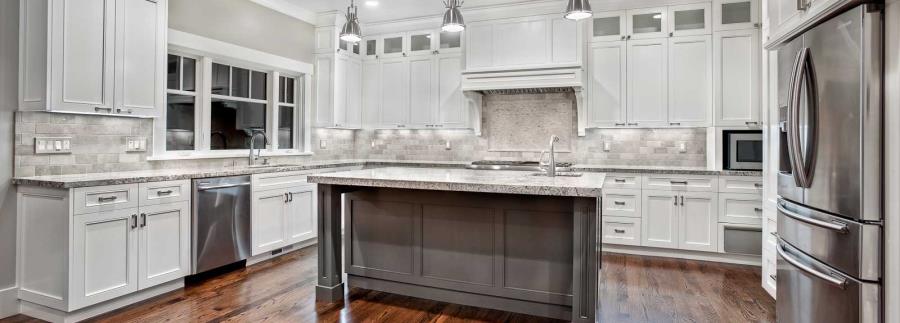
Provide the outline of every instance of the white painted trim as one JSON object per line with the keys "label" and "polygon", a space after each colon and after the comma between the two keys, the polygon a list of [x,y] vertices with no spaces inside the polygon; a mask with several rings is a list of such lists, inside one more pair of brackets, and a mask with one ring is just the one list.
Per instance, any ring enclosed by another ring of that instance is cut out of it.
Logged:
{"label": "white painted trim", "polygon": [[761,256],[755,256],[715,253],[667,249],[647,247],[629,246],[619,245],[603,244],[601,250],[603,252],[648,256],[662,257],[704,261],[745,265],[761,267]]}
{"label": "white painted trim", "polygon": [[124,296],[99,304],[68,313],[26,301],[22,301],[20,305],[20,312],[25,315],[54,323],[72,323],[81,321],[130,305],[173,291],[180,289],[184,287],[184,279],[179,279],[166,283],[141,291]]}
{"label": "white painted trim", "polygon": [[317,21],[317,14],[311,11],[284,0],[250,0],[257,4],[292,17],[308,23],[315,25]]}
{"label": "white painted trim", "polygon": [[19,314],[19,309],[18,288],[15,286],[0,290],[0,319]]}
{"label": "white painted trim", "polygon": [[274,69],[286,75],[297,76],[301,74],[312,74],[314,70],[312,64],[283,57],[221,41],[169,28],[168,33],[169,49],[194,55],[212,57],[217,61],[230,62],[235,62],[248,67],[266,70]]}
{"label": "white painted trim", "polygon": [[[249,157],[249,150],[229,150],[227,151],[171,151],[146,157],[148,161],[180,160],[203,159],[236,158]],[[310,151],[288,150],[279,150],[275,151],[265,150],[261,150],[261,157],[276,157],[299,156],[312,156],[315,154]]]}
{"label": "white painted trim", "polygon": [[307,247],[312,246],[317,244],[317,238],[311,238],[311,239],[301,242],[286,246],[281,248],[283,252],[273,255],[269,252],[268,252],[249,258],[246,263],[246,266],[250,266],[258,264],[274,258],[280,257],[300,250]]}

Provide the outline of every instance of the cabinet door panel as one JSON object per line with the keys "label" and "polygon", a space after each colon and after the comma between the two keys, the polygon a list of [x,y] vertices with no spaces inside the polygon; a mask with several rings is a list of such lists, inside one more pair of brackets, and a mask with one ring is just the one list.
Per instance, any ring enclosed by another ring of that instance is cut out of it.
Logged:
{"label": "cabinet door panel", "polygon": [[716,33],[714,41],[714,56],[715,110],[716,126],[737,126],[754,125],[760,121],[760,94],[759,81],[760,73],[759,32],[755,30],[736,30]]}
{"label": "cabinet door panel", "polygon": [[51,110],[90,113],[109,113],[113,107],[113,92],[114,42],[115,0],[64,0],[52,6],[53,21],[58,22],[53,24],[53,44],[60,49],[52,51],[52,65],[54,105]]}
{"label": "cabinet door panel", "polygon": [[626,72],[627,68],[626,61],[626,47],[624,41],[594,43],[591,53],[590,62],[590,109],[589,114],[590,118],[589,125],[593,127],[604,127],[623,126],[626,121],[626,108],[625,104],[626,88]]}
{"label": "cabinet door panel", "polygon": [[713,252],[717,251],[718,245],[718,218],[717,214],[718,210],[717,205],[716,193],[698,192],[682,192],[680,197],[679,234],[679,239],[678,248],[685,250],[689,250]]}
{"label": "cabinet door panel", "polygon": [[493,57],[492,55],[494,42],[493,35],[493,25],[489,24],[473,24],[467,28],[466,37],[467,42],[466,51],[467,58],[466,63],[468,69],[492,67],[493,63]]}
{"label": "cabinet door panel", "polygon": [[612,41],[625,40],[627,33],[627,20],[625,11],[613,11],[611,12],[595,12],[591,22],[592,38],[594,43],[606,41]]}
{"label": "cabinet door panel", "polygon": [[710,36],[687,36],[670,38],[669,55],[669,122],[671,126],[709,126],[712,116],[712,40]]}
{"label": "cabinet door panel", "polygon": [[293,194],[287,206],[285,213],[287,226],[286,227],[287,231],[288,243],[294,243],[301,242],[316,237],[316,193],[314,185],[306,185],[288,190],[289,194]]}
{"label": "cabinet door panel", "polygon": [[362,109],[365,116],[365,123],[374,126],[378,119],[378,115],[380,112],[382,96],[381,71],[381,65],[379,61],[372,60],[364,62],[362,74],[363,79],[361,87],[362,87]]}
{"label": "cabinet door panel", "polygon": [[382,63],[381,83],[383,88],[382,96],[381,112],[379,118],[381,126],[395,127],[404,126],[409,123],[409,114],[410,100],[409,93],[410,89],[409,82],[409,62],[405,60],[384,60]]}
{"label": "cabinet door panel", "polygon": [[333,90],[334,96],[332,110],[330,111],[332,115],[332,124],[327,125],[330,127],[339,127],[339,124],[347,121],[348,105],[350,96],[350,87],[349,83],[352,81],[348,78],[348,73],[350,69],[350,60],[346,57],[342,55],[337,55],[334,67],[334,72],[333,76],[334,80]]}
{"label": "cabinet door panel", "polygon": [[128,115],[154,116],[158,113],[157,109],[162,98],[160,94],[162,84],[163,58],[165,54],[165,47],[164,38],[161,34],[165,32],[166,28],[160,28],[160,23],[166,20],[157,18],[166,14],[164,2],[117,0],[116,32],[116,109],[119,114]]}
{"label": "cabinet door panel", "polygon": [[190,202],[179,202],[181,203],[167,204],[141,208],[139,244],[138,252],[139,256],[139,288],[143,289],[186,276],[190,273],[190,261],[191,211]]}
{"label": "cabinet door panel", "polygon": [[287,233],[284,213],[287,200],[286,191],[280,190],[267,191],[254,194],[254,200],[252,220],[252,253],[254,256],[283,246],[288,242],[285,233]]}
{"label": "cabinet door panel", "polygon": [[628,121],[630,125],[644,127],[663,126],[667,125],[668,61],[667,45],[668,39],[633,40],[628,42]]}
{"label": "cabinet door panel", "polygon": [[461,88],[462,84],[461,74],[462,70],[462,60],[460,55],[442,55],[437,58],[437,67],[438,73],[437,77],[438,115],[438,124],[443,128],[464,128],[467,124],[467,111],[465,107],[463,93]]}
{"label": "cabinet door panel", "polygon": [[[359,60],[348,59],[346,63],[346,76],[343,81],[346,86],[346,95],[344,111],[336,112],[336,127],[355,129],[361,127],[361,116],[362,110],[361,106],[362,86],[362,66]],[[337,114],[342,117],[337,118]]]}
{"label": "cabinet door panel", "polygon": [[627,10],[627,20],[628,34],[631,39],[640,39],[663,38],[668,37],[668,13],[666,7],[659,7],[655,8],[650,8]]}
{"label": "cabinet door panel", "polygon": [[691,4],[672,6],[668,7],[669,19],[669,28],[670,36],[710,35],[712,30],[711,23],[711,5],[708,3],[698,3],[696,4]]}
{"label": "cabinet door panel", "polygon": [[315,64],[316,73],[315,78],[315,120],[316,126],[323,127],[330,127],[333,123],[334,83],[333,75],[334,71],[334,60],[331,55],[317,57]]}
{"label": "cabinet door panel", "polygon": [[543,17],[534,17],[530,18],[516,19],[508,22],[495,23],[493,27],[493,46],[492,55],[493,67],[541,64],[548,62],[548,56],[550,52],[549,43],[547,39],[550,35],[548,27],[549,21]]}
{"label": "cabinet door panel", "polygon": [[138,290],[137,263],[137,251],[136,208],[108,212],[75,216],[73,223],[73,255],[72,292],[72,306],[76,309],[95,304],[134,292]]}
{"label": "cabinet door panel", "polygon": [[557,18],[552,20],[552,63],[574,63],[578,62],[579,44],[579,25],[577,22],[563,18]]}
{"label": "cabinet door panel", "polygon": [[[759,0],[713,0],[714,22],[714,31],[751,29],[759,27],[760,17],[760,4]],[[776,2],[791,3],[796,9],[796,1],[782,1]]]}
{"label": "cabinet door panel", "polygon": [[434,106],[435,102],[432,85],[434,81],[433,73],[434,71],[434,61],[431,57],[417,58],[409,60],[409,94],[410,98],[409,113],[409,123],[414,127],[423,128],[427,125],[430,126],[434,124]]}
{"label": "cabinet door panel", "polygon": [[674,192],[658,191],[650,191],[644,190],[642,196],[642,246],[668,248],[678,248],[678,207],[676,199],[678,195]]}

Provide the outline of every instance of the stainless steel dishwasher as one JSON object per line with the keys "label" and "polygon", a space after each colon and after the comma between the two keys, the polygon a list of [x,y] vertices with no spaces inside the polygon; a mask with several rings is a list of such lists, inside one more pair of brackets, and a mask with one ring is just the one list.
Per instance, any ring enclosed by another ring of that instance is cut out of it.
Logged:
{"label": "stainless steel dishwasher", "polygon": [[192,274],[197,274],[247,259],[251,253],[251,176],[246,176],[199,179],[193,181],[192,254]]}

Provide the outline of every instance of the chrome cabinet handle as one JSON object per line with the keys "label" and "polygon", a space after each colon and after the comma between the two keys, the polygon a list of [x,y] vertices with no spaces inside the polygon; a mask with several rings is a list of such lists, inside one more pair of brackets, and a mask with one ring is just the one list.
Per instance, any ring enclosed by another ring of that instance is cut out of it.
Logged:
{"label": "chrome cabinet handle", "polygon": [[284,194],[284,203],[288,203],[289,202],[288,193],[284,193],[283,196]]}
{"label": "chrome cabinet handle", "polygon": [[112,113],[113,109],[109,107],[94,107],[94,111],[97,112],[103,111],[107,111],[107,113]]}
{"label": "chrome cabinet handle", "polygon": [[614,229],[614,232],[619,234],[623,234],[627,232],[626,231],[621,229]]}
{"label": "chrome cabinet handle", "polygon": [[678,196],[674,196],[674,204],[672,205],[678,206]]}
{"label": "chrome cabinet handle", "polygon": [[147,215],[146,213],[142,213],[141,216],[141,227],[146,227],[147,223]]}
{"label": "chrome cabinet handle", "polygon": [[831,230],[836,231],[843,234],[849,233],[849,229],[847,225],[843,224],[828,222],[804,216],[786,209],[783,205],[779,203],[776,207],[784,215],[793,219],[799,221],[812,225]]}
{"label": "chrome cabinet handle", "polygon": [[763,209],[761,208],[754,208],[754,211],[757,212],[763,212]]}
{"label": "chrome cabinet handle", "polygon": [[289,194],[289,202],[293,202],[294,198],[294,196],[292,192],[287,193]]}
{"label": "chrome cabinet handle", "polygon": [[626,126],[626,123],[616,123],[613,125],[618,126]]}
{"label": "chrome cabinet handle", "polygon": [[750,126],[754,126],[759,125],[759,122],[745,122],[745,125]]}
{"label": "chrome cabinet handle", "polygon": [[237,187],[242,186],[247,186],[251,185],[250,181],[245,183],[235,184],[231,184],[212,186],[201,186],[196,189],[199,191],[203,191],[217,189],[221,189]]}
{"label": "chrome cabinet handle", "polygon": [[615,182],[618,183],[626,183],[626,180],[624,179],[615,179]]}
{"label": "chrome cabinet handle", "polygon": [[137,214],[132,214],[131,217],[132,222],[131,229],[133,229],[137,228],[138,223]]}
{"label": "chrome cabinet handle", "polygon": [[623,206],[627,204],[626,203],[621,201],[615,201],[614,204],[617,205]]}
{"label": "chrome cabinet handle", "polygon": [[117,200],[117,196],[111,196],[107,197],[100,197],[98,198],[98,202],[103,203],[116,201]]}
{"label": "chrome cabinet handle", "polygon": [[158,191],[157,194],[159,196],[163,196],[170,195],[174,193],[172,190],[168,190],[164,191]]}
{"label": "chrome cabinet handle", "polygon": [[823,280],[836,286],[842,289],[845,289],[847,285],[847,280],[843,278],[838,278],[831,275],[832,274],[823,273],[815,269],[800,262],[800,261],[789,256],[785,250],[783,245],[779,244],[776,251],[782,258],[790,264],[799,269],[813,276]]}
{"label": "chrome cabinet handle", "polygon": [[621,35],[621,40],[626,40],[626,36],[624,34],[622,37]]}
{"label": "chrome cabinet handle", "polygon": [[680,126],[681,124],[682,123],[674,122],[669,124],[671,125],[669,126]]}
{"label": "chrome cabinet handle", "polygon": [[757,188],[763,188],[763,184],[761,183],[754,183],[754,186]]}
{"label": "chrome cabinet handle", "polygon": [[679,205],[684,206],[684,197],[682,194],[681,199],[681,204]]}
{"label": "chrome cabinet handle", "polygon": [[670,181],[670,184],[673,185],[688,185],[688,181]]}
{"label": "chrome cabinet handle", "polygon": [[773,274],[769,275],[769,276],[772,280],[776,280],[777,282],[777,275]]}

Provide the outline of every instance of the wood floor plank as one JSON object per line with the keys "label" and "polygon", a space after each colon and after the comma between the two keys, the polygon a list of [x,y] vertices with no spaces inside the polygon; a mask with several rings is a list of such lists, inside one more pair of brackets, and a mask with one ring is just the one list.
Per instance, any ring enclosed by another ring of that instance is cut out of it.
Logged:
{"label": "wood floor plank", "polygon": [[[439,302],[368,290],[352,289],[347,292],[345,301],[333,304],[315,303],[314,296],[316,265],[316,248],[309,247],[251,267],[236,269],[201,281],[188,283],[185,289],[169,293],[90,320],[90,322],[401,322],[406,323],[531,322],[537,323],[558,321],[526,315]],[[760,268],[756,267],[652,257],[603,253],[598,304],[600,322],[775,322],[774,302],[761,287]],[[0,323],[30,323],[41,321],[21,315],[1,320]]]}

